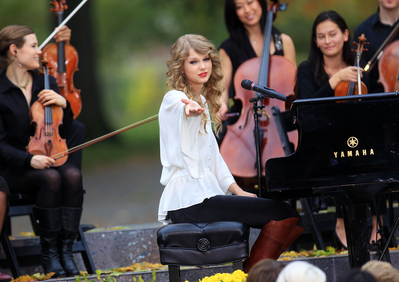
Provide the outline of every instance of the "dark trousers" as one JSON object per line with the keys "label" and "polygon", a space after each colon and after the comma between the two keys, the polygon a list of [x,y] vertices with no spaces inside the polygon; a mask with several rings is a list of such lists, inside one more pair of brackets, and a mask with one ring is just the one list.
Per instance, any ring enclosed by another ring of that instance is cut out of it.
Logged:
{"label": "dark trousers", "polygon": [[256,198],[231,195],[218,195],[204,200],[202,203],[191,206],[190,207],[168,212],[168,216],[172,223],[194,223],[205,222],[228,221],[234,221],[241,222],[250,227],[257,228],[261,228],[271,220],[279,221],[289,218],[295,217],[299,218],[297,225],[302,226],[301,219],[297,211],[292,208],[288,203],[280,201],[261,198]]}

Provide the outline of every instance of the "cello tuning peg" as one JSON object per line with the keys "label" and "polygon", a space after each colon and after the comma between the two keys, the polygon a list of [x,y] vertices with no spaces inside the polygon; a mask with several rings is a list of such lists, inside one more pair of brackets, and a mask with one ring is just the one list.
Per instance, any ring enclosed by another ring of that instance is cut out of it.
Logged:
{"label": "cello tuning peg", "polygon": [[52,14],[54,12],[54,8],[51,8],[50,11]]}
{"label": "cello tuning peg", "polygon": [[64,5],[64,9],[67,10],[68,9],[68,5]]}
{"label": "cello tuning peg", "polygon": [[365,48],[363,48],[363,51],[369,51],[369,49]]}

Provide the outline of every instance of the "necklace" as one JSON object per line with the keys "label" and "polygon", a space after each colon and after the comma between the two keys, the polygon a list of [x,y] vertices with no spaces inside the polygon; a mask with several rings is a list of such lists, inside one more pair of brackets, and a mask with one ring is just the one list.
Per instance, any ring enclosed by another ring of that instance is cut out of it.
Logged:
{"label": "necklace", "polygon": [[258,43],[255,41],[253,41],[253,44],[256,45]]}
{"label": "necklace", "polygon": [[23,88],[25,91],[27,87],[30,80],[29,78],[29,74],[28,77],[26,84],[25,82],[25,85],[21,86],[17,85],[21,90]]}

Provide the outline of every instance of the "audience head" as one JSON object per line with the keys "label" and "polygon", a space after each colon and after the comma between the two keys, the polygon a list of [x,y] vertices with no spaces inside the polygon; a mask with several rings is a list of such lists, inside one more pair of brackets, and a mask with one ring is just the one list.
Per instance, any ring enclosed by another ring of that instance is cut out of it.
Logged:
{"label": "audience head", "polygon": [[394,268],[390,263],[379,261],[373,260],[368,262],[361,267],[361,270],[370,272],[376,279],[379,282],[388,282],[399,281],[399,270]]}
{"label": "audience head", "polygon": [[285,266],[282,262],[271,259],[263,259],[255,264],[251,269],[249,273],[248,272],[247,282],[276,282],[278,276],[281,271]]}
{"label": "audience head", "polygon": [[326,275],[322,270],[315,266],[309,263],[302,261],[296,261],[290,263],[286,266],[284,268],[280,273],[277,279],[277,282],[326,282]]}
{"label": "audience head", "polygon": [[377,282],[376,278],[370,273],[368,271],[364,271],[360,269],[356,268],[358,269],[352,269],[342,275],[341,276],[337,281],[338,282]]}

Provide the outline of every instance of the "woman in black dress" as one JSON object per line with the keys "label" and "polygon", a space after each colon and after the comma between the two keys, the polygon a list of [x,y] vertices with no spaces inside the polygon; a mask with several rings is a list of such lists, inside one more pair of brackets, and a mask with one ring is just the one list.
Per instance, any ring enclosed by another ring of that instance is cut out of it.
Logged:
{"label": "woman in black dress", "polygon": [[45,272],[55,272],[55,277],[70,276],[80,274],[72,257],[72,246],[76,238],[82,212],[83,196],[82,176],[79,168],[69,161],[58,167],[53,167],[55,160],[45,155],[33,155],[25,151],[28,143],[35,130],[30,121],[30,108],[34,102],[38,101],[44,105],[56,105],[63,109],[63,124],[60,128],[61,137],[68,139],[73,121],[73,115],[70,104],[65,98],[58,94],[58,86],[54,78],[50,75],[50,89],[44,89],[43,75],[39,74],[36,70],[39,66],[40,51],[36,36],[31,28],[24,26],[13,25],[3,28],[0,32],[0,175],[6,180],[10,190],[36,195],[36,204],[33,211],[42,247],[42,265]]}
{"label": "woman in black dress", "polygon": [[[310,48],[308,60],[301,63],[298,67],[297,71],[296,94],[299,99],[326,97],[331,97],[335,96],[334,90],[340,82],[357,82],[358,77],[357,72],[357,67],[354,66],[355,55],[351,48],[351,37],[345,20],[336,11],[327,11],[319,14],[313,23]],[[337,205],[337,219],[335,233],[334,235],[338,246],[346,247],[346,237],[343,216],[339,205]],[[362,74],[362,79],[368,88],[368,80],[367,76]],[[360,69],[361,73],[364,70]]]}
{"label": "woman in black dress", "polygon": [[[224,41],[219,48],[219,54],[221,58],[222,71],[224,75],[223,85],[225,89],[222,95],[221,103],[222,103],[218,116],[223,122],[223,128],[219,135],[218,141],[220,146],[226,132],[226,125],[230,125],[234,123],[238,120],[237,116],[228,118],[225,116],[228,111],[235,113],[241,113],[242,106],[240,101],[234,100],[235,92],[233,82],[234,76],[238,67],[247,60],[257,57],[261,57],[262,53],[266,20],[267,16],[267,5],[265,0],[225,0],[225,21],[229,34],[229,38]],[[276,28],[272,27],[272,34],[270,42],[270,55],[282,55],[296,64],[296,56],[294,44],[292,40],[289,36],[278,31]],[[230,106],[230,101],[234,104]]]}

